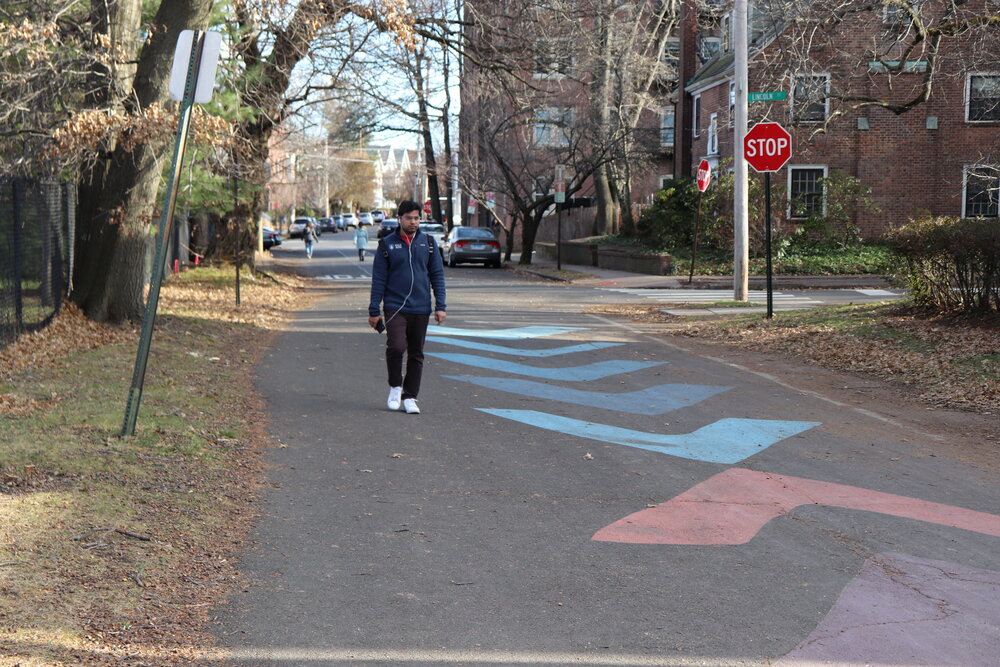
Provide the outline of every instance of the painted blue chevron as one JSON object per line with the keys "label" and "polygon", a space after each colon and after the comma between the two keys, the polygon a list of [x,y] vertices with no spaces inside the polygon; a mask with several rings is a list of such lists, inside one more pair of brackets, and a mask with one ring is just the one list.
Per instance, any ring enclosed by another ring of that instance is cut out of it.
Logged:
{"label": "painted blue chevron", "polygon": [[582,327],[531,326],[529,326],[490,330],[477,330],[435,326],[430,330],[435,334],[440,335],[461,336],[482,338],[516,340],[527,339],[554,335],[576,331],[582,331],[587,329]]}
{"label": "painted blue chevron", "polygon": [[537,349],[527,350],[505,346],[458,339],[454,339],[435,336],[427,336],[426,340],[433,342],[489,352],[527,357],[548,357],[588,351],[593,351],[623,345],[623,343],[603,342],[585,343],[545,349]]}
{"label": "painted blue chevron", "polygon": [[570,435],[637,448],[684,458],[717,463],[734,464],[751,456],[784,439],[820,425],[816,422],[740,419],[725,418],[686,434],[662,434],[645,432],[578,420],[536,411],[524,410],[478,409],[490,414],[537,427]]}
{"label": "painted blue chevron", "polygon": [[622,360],[607,360],[579,366],[556,368],[542,368],[519,363],[474,355],[445,353],[425,352],[426,356],[431,356],[453,362],[507,373],[530,376],[538,378],[568,381],[591,381],[617,374],[631,372],[659,365],[665,362],[641,362]]}
{"label": "painted blue chevron", "polygon": [[508,392],[530,397],[564,402],[635,414],[650,415],[660,414],[693,405],[732,387],[682,384],[664,384],[636,391],[623,393],[593,392],[551,385],[535,381],[512,378],[461,376],[443,376],[449,379],[467,382],[491,389]]}

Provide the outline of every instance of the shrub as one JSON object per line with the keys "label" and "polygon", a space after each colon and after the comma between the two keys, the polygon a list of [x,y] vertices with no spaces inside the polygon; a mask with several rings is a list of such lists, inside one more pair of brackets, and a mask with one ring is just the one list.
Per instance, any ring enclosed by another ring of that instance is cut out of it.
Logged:
{"label": "shrub", "polygon": [[967,314],[983,315],[991,311],[1000,312],[1000,225],[995,220],[940,217],[927,217],[910,223],[891,232],[887,239],[893,250],[900,259],[902,271],[918,305],[945,311],[960,311]]}

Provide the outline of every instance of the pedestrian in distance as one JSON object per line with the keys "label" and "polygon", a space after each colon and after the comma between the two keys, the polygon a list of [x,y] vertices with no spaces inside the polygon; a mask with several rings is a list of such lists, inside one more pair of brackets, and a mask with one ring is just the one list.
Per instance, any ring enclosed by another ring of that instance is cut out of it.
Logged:
{"label": "pedestrian in distance", "polygon": [[369,238],[367,227],[359,226],[355,229],[354,236],[354,243],[358,251],[359,261],[364,261],[365,257],[365,251],[367,247]]}
{"label": "pedestrian in distance", "polygon": [[[389,390],[387,406],[390,410],[402,409],[409,414],[420,414],[417,399],[420,387],[424,357],[423,348],[427,329],[432,312],[436,322],[441,325],[446,317],[446,300],[443,261],[433,238],[419,230],[421,206],[412,200],[399,203],[397,214],[399,224],[396,230],[379,240],[373,262],[368,324],[376,330],[387,332],[386,355]],[[405,377],[402,372],[404,355],[406,359]]]}
{"label": "pedestrian in distance", "polygon": [[318,235],[314,224],[310,219],[306,224],[303,230],[302,235],[305,245],[306,253],[308,258],[311,259],[313,255],[314,245],[318,239]]}

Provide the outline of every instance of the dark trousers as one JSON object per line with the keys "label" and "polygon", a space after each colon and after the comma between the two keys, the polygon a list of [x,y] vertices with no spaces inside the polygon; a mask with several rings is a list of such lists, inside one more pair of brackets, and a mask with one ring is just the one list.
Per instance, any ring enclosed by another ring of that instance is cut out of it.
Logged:
{"label": "dark trousers", "polygon": [[[386,358],[389,386],[394,387],[402,386],[402,398],[416,398],[419,392],[424,358],[423,347],[430,316],[400,312],[386,314],[386,327],[387,339]],[[402,367],[404,352],[406,356],[406,372],[404,380]]]}

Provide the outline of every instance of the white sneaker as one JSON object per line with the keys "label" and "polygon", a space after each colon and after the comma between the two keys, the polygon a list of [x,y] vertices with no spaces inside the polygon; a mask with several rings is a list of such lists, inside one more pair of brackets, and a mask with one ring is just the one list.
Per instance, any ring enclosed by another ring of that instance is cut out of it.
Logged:
{"label": "white sneaker", "polygon": [[401,399],[402,387],[391,387],[388,395],[387,404],[388,409],[395,411],[400,409]]}
{"label": "white sneaker", "polygon": [[420,414],[420,411],[417,405],[416,399],[408,398],[403,400],[403,408],[407,414]]}

